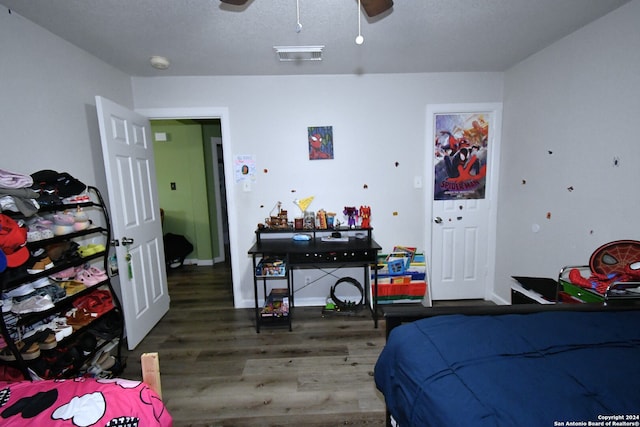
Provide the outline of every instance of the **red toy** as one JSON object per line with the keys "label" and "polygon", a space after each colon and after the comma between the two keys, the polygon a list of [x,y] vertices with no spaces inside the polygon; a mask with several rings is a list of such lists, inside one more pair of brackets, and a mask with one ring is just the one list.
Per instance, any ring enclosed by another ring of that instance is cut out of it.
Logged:
{"label": "red toy", "polygon": [[640,241],[628,240],[617,240],[601,246],[592,254],[590,261],[591,277],[585,278],[581,275],[579,270],[575,268],[569,272],[569,279],[572,283],[582,287],[593,289],[600,293],[604,294],[609,286],[615,282],[640,281]]}
{"label": "red toy", "polygon": [[370,219],[371,211],[370,206],[361,206],[359,210],[359,217],[360,215],[362,221],[361,224],[361,228],[370,228]]}

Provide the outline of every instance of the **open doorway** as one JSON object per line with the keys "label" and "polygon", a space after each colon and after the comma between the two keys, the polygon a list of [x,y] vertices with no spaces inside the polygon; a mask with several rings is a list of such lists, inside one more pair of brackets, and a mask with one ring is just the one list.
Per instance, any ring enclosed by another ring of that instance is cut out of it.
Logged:
{"label": "open doorway", "polygon": [[193,250],[187,257],[186,264],[204,266],[221,263],[230,264],[229,233],[224,172],[224,158],[220,119],[182,119],[151,119],[151,126],[155,156],[159,199],[165,214],[163,232],[184,236],[193,246]]}
{"label": "open doorway", "polygon": [[232,283],[234,303],[234,307],[244,307],[244,301],[242,295],[241,276],[238,253],[240,245],[238,241],[238,216],[237,207],[232,196],[232,190],[227,184],[233,181],[232,143],[230,133],[230,115],[227,107],[200,107],[196,108],[182,107],[169,107],[167,108],[144,108],[136,109],[136,112],[145,116],[151,120],[168,119],[185,119],[198,120],[219,119],[223,150],[223,158],[225,182],[225,195],[228,224],[228,235],[230,259]]}

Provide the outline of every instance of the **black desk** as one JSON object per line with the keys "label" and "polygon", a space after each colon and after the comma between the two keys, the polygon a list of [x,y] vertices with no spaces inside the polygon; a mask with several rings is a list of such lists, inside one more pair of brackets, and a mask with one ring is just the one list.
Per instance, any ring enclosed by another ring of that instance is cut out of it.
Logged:
{"label": "black desk", "polygon": [[[371,309],[375,328],[378,327],[377,301],[378,291],[377,269],[374,267],[373,296],[369,285],[369,267],[377,264],[377,255],[381,248],[371,237],[360,239],[351,236],[347,242],[335,241],[325,242],[318,237],[308,241],[294,241],[290,238],[277,238],[267,239],[263,237],[256,242],[247,252],[253,257],[254,272],[255,274],[256,257],[279,256],[284,258],[287,266],[288,284],[290,295],[290,307],[294,307],[294,287],[292,270],[296,269],[334,267],[340,268],[347,267],[363,267],[364,271],[364,304]],[[256,315],[256,329],[259,333],[260,323],[260,317],[258,301],[258,280],[254,273],[254,292]]]}

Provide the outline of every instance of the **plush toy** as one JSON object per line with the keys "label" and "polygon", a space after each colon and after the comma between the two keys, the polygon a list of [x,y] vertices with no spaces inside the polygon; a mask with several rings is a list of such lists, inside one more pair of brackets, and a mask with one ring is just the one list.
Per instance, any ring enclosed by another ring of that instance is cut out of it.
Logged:
{"label": "plush toy", "polygon": [[370,228],[370,219],[371,211],[370,206],[361,206],[359,210],[359,215],[362,221],[361,224],[361,228]]}
{"label": "plush toy", "polygon": [[355,208],[357,207],[345,207],[343,211],[343,213],[348,219],[348,227],[351,228],[355,228],[356,226],[357,219],[358,213],[358,209]]}

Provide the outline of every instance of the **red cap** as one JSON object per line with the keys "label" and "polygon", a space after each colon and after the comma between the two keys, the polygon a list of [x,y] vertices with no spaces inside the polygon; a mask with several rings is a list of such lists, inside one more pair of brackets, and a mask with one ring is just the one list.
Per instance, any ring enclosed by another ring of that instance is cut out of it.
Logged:
{"label": "red cap", "polygon": [[30,254],[28,250],[25,246],[27,238],[27,229],[21,227],[11,218],[3,214],[0,214],[0,249],[4,253],[8,267],[18,267],[25,263],[29,258]]}

